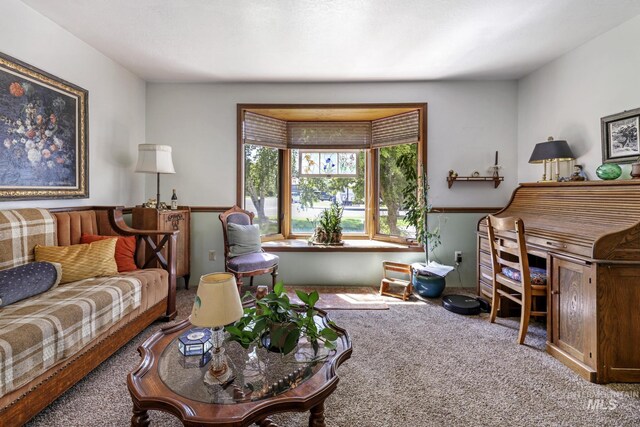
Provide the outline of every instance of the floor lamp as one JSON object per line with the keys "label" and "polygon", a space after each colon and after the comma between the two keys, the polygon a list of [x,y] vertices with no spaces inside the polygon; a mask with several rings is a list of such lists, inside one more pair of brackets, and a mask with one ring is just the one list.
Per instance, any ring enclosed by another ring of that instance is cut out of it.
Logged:
{"label": "floor lamp", "polygon": [[145,173],[157,173],[157,188],[156,207],[159,211],[161,209],[160,194],[160,174],[174,174],[175,171],[172,160],[172,147],[167,145],[145,144],[138,144],[138,160],[135,171]]}

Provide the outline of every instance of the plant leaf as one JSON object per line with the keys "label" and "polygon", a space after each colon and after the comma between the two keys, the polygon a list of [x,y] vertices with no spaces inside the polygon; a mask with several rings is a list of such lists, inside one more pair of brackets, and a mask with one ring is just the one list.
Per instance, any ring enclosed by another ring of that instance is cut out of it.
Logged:
{"label": "plant leaf", "polygon": [[239,328],[233,325],[229,325],[225,327],[225,331],[229,332],[231,335],[238,336],[242,336],[242,330]]}
{"label": "plant leaf", "polygon": [[320,332],[321,336],[329,340],[333,341],[338,339],[338,335],[334,330],[329,328],[325,328]]}
{"label": "plant leaf", "polygon": [[308,305],[312,308],[314,307],[316,303],[319,299],[319,294],[317,291],[313,291],[313,292],[309,294],[308,299]]}
{"label": "plant leaf", "polygon": [[296,294],[301,301],[306,304],[310,304],[309,301],[309,295],[308,295],[304,292],[300,290],[295,290]]}
{"label": "plant leaf", "polygon": [[300,333],[299,329],[295,329],[290,331],[287,335],[284,346],[283,347],[283,353],[286,354],[290,353],[296,346],[299,339]]}
{"label": "plant leaf", "polygon": [[327,349],[332,350],[336,349],[336,344],[333,342],[329,341],[325,341],[324,346]]}
{"label": "plant leaf", "polygon": [[284,291],[284,283],[282,282],[278,282],[274,287],[274,288],[273,292],[278,296],[280,296]]}

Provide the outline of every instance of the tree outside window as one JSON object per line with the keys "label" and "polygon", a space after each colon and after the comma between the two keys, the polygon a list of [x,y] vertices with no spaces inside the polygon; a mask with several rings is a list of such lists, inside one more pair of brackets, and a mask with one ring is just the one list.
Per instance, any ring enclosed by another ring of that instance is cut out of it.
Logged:
{"label": "tree outside window", "polygon": [[262,235],[279,233],[278,209],[279,179],[279,150],[274,148],[245,144],[245,153],[245,208],[257,214],[254,221],[260,226]]}

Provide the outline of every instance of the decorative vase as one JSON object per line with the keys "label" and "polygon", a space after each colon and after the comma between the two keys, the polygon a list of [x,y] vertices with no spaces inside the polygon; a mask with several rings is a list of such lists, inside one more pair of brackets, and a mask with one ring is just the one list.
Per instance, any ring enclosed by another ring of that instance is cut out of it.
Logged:
{"label": "decorative vase", "polygon": [[640,179],[640,163],[634,163],[633,165],[632,163],[631,175],[633,179]]}
{"label": "decorative vase", "polygon": [[614,180],[620,177],[622,173],[622,169],[619,165],[612,163],[606,163],[599,166],[596,170],[596,174],[600,179],[605,180]]}
{"label": "decorative vase", "polygon": [[445,288],[446,284],[445,277],[432,275],[426,276],[428,275],[413,274],[412,284],[416,292],[421,296],[427,298],[436,298],[440,296]]}

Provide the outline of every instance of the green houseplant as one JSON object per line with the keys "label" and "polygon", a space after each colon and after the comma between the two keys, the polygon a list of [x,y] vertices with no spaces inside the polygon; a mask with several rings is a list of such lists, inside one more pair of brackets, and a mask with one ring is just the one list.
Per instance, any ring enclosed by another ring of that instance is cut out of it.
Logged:
{"label": "green houseplant", "polygon": [[330,207],[321,212],[318,218],[315,232],[312,238],[312,242],[316,243],[334,245],[340,244],[342,240],[342,228],[341,224],[343,212],[343,208],[338,205],[337,202],[333,202]]}
{"label": "green houseplant", "polygon": [[425,256],[425,262],[429,262],[429,253],[436,249],[441,243],[440,227],[436,227],[431,230],[428,227],[428,214],[432,211],[432,207],[428,200],[428,193],[429,187],[426,173],[423,173],[419,180],[414,155],[401,155],[397,161],[397,165],[405,176],[407,184],[402,190],[403,201],[406,212],[405,218],[406,222],[415,228],[417,242],[423,245]]}
{"label": "green houseplant", "polygon": [[274,291],[257,300],[255,307],[245,308],[243,317],[232,325],[227,325],[225,329],[230,335],[228,339],[237,342],[245,348],[253,344],[263,346],[263,337],[268,335],[270,343],[269,350],[280,352],[284,354],[290,353],[296,346],[300,337],[305,336],[311,343],[313,348],[317,353],[320,342],[328,349],[335,349],[338,335],[332,328],[319,329],[313,317],[319,312],[314,308],[319,298],[319,293],[315,291],[308,294],[296,289],[296,294],[303,304],[301,305],[291,304],[289,297],[285,292],[283,283],[279,282],[274,287]]}
{"label": "green houseplant", "polygon": [[[397,159],[397,164],[405,176],[407,184],[402,191],[406,211],[405,220],[416,229],[416,240],[423,245],[426,263],[429,263],[429,254],[441,244],[440,227],[435,227],[431,231],[428,227],[428,215],[432,209],[428,199],[428,193],[429,187],[427,177],[424,171],[419,180],[414,156],[408,155],[402,155]],[[425,274],[416,271],[412,278],[412,284],[416,292],[422,297],[431,298],[440,297],[447,283],[444,276]]]}

